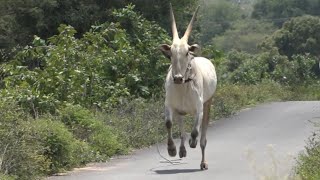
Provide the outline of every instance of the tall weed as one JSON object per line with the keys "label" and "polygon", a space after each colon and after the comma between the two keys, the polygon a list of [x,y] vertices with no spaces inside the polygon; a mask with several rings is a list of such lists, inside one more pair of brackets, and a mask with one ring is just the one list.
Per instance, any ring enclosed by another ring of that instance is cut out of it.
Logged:
{"label": "tall weed", "polygon": [[[317,132],[316,132],[308,139],[307,144],[305,147],[305,151],[299,155],[297,162],[298,162],[296,169],[297,174],[301,176],[303,180],[319,180],[320,178],[320,130],[319,128]],[[319,127],[320,127],[319,123],[315,125]]]}

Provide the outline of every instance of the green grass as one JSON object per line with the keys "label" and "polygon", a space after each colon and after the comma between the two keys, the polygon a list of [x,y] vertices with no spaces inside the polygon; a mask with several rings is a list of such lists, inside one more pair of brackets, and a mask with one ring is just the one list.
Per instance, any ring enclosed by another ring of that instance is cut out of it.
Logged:
{"label": "green grass", "polygon": [[292,91],[291,100],[305,100],[303,101],[310,100],[308,101],[320,100],[320,84],[319,82],[312,85],[304,86],[291,87],[289,90]]}
{"label": "green grass", "polygon": [[149,146],[154,144],[159,141],[163,140],[165,136],[164,121],[164,106],[162,100],[152,100],[136,99],[129,102],[123,103],[120,108],[116,108],[111,111],[103,113],[99,113],[99,119],[103,119],[107,124],[118,132],[122,143],[126,145],[126,148],[132,149],[133,148],[139,148]]}
{"label": "green grass", "polygon": [[280,101],[291,99],[293,92],[289,91],[288,88],[284,87],[277,83],[270,81],[265,81],[260,84],[256,85],[243,85],[225,84],[218,87],[215,96],[214,94],[213,114],[212,118],[217,119],[224,117],[229,116],[238,111],[246,107],[249,107],[263,102]]}

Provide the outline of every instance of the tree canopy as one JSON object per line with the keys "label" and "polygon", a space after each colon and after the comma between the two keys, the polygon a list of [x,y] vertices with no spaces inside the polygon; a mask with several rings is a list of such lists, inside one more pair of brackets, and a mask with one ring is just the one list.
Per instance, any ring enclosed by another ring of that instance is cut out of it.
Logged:
{"label": "tree canopy", "polygon": [[[170,29],[169,4],[171,2],[174,8],[176,17],[179,21],[178,27],[180,31],[183,31],[187,25],[197,4],[197,0],[190,0],[186,1],[176,0],[172,1],[166,0],[157,0],[153,1],[145,0],[110,0],[106,1],[100,0],[71,0],[67,1],[63,0],[46,0],[42,1],[34,0],[17,0],[13,1],[9,0],[0,0],[0,52],[11,48],[18,45],[23,46],[30,44],[35,35],[40,37],[46,39],[58,33],[57,30],[60,24],[67,24],[72,26],[77,30],[76,37],[80,37],[91,28],[92,25],[97,25],[108,21],[112,21],[112,13],[113,9],[121,8],[131,3],[136,5],[136,10],[143,14],[145,18],[151,21],[156,21],[161,26],[168,30]],[[4,59],[3,55],[0,59]]]}
{"label": "tree canopy", "polygon": [[260,0],[254,5],[254,9],[252,13],[252,17],[258,19],[269,19],[277,25],[280,26],[286,21],[292,17],[295,17],[300,16],[305,14],[314,15],[320,15],[319,11],[320,7],[320,1],[318,0]]}
{"label": "tree canopy", "polygon": [[293,55],[302,54],[309,54],[313,56],[320,57],[320,51],[319,53],[320,45],[320,38],[319,34],[320,30],[320,18],[312,16],[306,15],[305,16],[297,17],[290,20],[285,23],[281,29],[277,31],[270,37],[272,39],[267,40],[262,44],[262,48],[268,46],[269,40],[271,44],[279,49],[280,54],[287,55],[290,59]]}

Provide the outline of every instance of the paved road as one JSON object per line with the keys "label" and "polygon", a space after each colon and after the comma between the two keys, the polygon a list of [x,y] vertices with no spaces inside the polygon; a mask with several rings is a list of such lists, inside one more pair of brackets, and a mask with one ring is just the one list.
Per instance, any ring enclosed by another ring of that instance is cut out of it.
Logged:
{"label": "paved road", "polygon": [[[86,168],[76,170],[64,176],[58,176],[47,178],[51,180],[148,180],[153,179],[198,180],[202,179],[223,180],[255,180],[259,176],[266,174],[277,174],[284,175],[290,170],[278,168],[276,172],[269,168],[275,167],[272,162],[274,155],[278,162],[276,163],[282,167],[290,167],[294,162],[293,158],[290,154],[294,156],[304,149],[305,141],[312,133],[314,127],[310,121],[320,121],[320,102],[281,102],[261,105],[254,108],[245,110],[230,118],[220,120],[212,124],[208,131],[207,159],[209,164],[209,169],[205,171],[199,171],[201,154],[199,144],[196,149],[187,148],[187,157],[183,159],[175,158],[169,158],[164,145],[159,145],[160,151],[164,156],[171,160],[174,164],[169,163],[159,156],[156,146],[138,151],[129,156],[125,156],[114,159],[107,163],[93,165]],[[270,154],[270,150],[273,146],[274,152]]]}

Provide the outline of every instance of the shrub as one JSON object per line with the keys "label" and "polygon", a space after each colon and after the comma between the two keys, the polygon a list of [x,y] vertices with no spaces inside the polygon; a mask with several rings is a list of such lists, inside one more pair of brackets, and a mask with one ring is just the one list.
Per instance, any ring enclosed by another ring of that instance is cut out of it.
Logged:
{"label": "shrub", "polygon": [[262,59],[257,56],[251,55],[247,53],[235,51],[231,51],[226,58],[224,64],[223,62],[224,67],[222,67],[222,70],[219,70],[218,73],[222,79],[226,81],[231,83],[248,84],[257,84],[262,81],[262,80],[265,76],[266,72],[268,68],[266,63],[262,62]]}
{"label": "shrub", "polygon": [[64,123],[69,129],[77,138],[87,142],[95,154],[95,160],[104,160],[115,154],[126,153],[126,149],[122,144],[118,136],[118,132],[111,128],[104,122],[96,117],[92,112],[78,105],[68,104],[60,110],[60,118],[59,116],[60,121]]}
{"label": "shrub", "polygon": [[49,162],[49,167],[50,173],[54,173],[62,171],[71,169],[73,167],[78,166],[87,162],[91,161],[91,150],[87,144],[74,138],[72,133],[68,131],[68,130],[64,124],[58,121],[52,120],[50,117],[48,118],[39,119],[31,121],[27,121],[22,124],[23,127],[30,127],[30,138],[40,144],[42,148],[42,155],[44,155]]}
{"label": "shrub", "polygon": [[24,113],[15,103],[8,101],[0,101],[0,169],[0,176],[8,177],[11,176],[22,180],[27,179],[34,179],[39,176],[43,174],[48,172],[50,162],[48,160],[44,155],[44,148],[40,142],[34,139],[31,133],[33,127],[25,126],[24,123],[29,121],[34,124],[35,122],[31,120],[27,113]]}
{"label": "shrub", "polygon": [[106,114],[101,114],[101,117],[111,126],[118,130],[121,134],[121,138],[128,147],[138,148],[151,145],[161,140],[163,140],[166,135],[164,127],[164,100],[156,98],[150,100],[138,99],[128,102],[123,102],[123,104],[117,108],[116,107],[113,111]]}
{"label": "shrub", "polygon": [[36,117],[37,114],[50,113],[57,108],[56,104],[60,105],[66,102],[73,104],[79,104],[86,107],[98,106],[102,108],[107,108],[117,104],[124,98],[133,97],[151,97],[152,93],[162,89],[163,77],[167,69],[169,62],[162,56],[157,48],[159,44],[168,41],[168,37],[165,31],[156,24],[145,19],[133,10],[135,7],[130,5],[125,8],[116,10],[112,13],[113,19],[117,22],[108,22],[92,27],[89,32],[85,33],[82,38],[76,38],[77,31],[72,27],[67,25],[61,25],[58,29],[59,33],[51,37],[46,41],[36,36],[34,39],[32,46],[27,46],[23,49],[9,62],[4,67],[2,71],[7,75],[4,79],[4,90],[8,97],[16,98],[17,94],[11,93],[11,90],[19,89],[23,92],[18,102],[25,105]]}
{"label": "shrub", "polygon": [[314,56],[308,55],[294,55],[291,60],[287,57],[279,54],[276,48],[273,48],[269,51],[254,55],[247,54],[247,53],[235,51],[230,51],[227,56],[224,60],[219,67],[218,72],[218,76],[222,82],[225,82],[241,84],[257,84],[264,80],[270,79],[275,81],[286,85],[307,84],[313,84],[319,75],[316,73],[318,68],[318,64],[317,60]]}
{"label": "shrub", "polygon": [[305,147],[305,151],[299,155],[298,160],[298,164],[296,170],[297,173],[301,176],[303,180],[316,180],[320,179],[320,133],[319,131],[315,133],[309,138],[307,145]]}
{"label": "shrub", "polygon": [[260,62],[255,59],[248,59],[247,61],[234,72],[231,75],[231,82],[247,84],[257,84],[262,81],[263,78],[267,68],[266,65],[262,65]]}
{"label": "shrub", "polygon": [[236,84],[238,85],[231,84],[227,84],[229,83],[219,85],[215,94],[214,97],[212,113],[212,118],[218,119],[224,117],[231,115],[236,112],[247,106],[251,106],[257,104],[257,103],[273,101],[284,100],[288,99],[292,97],[292,93],[287,88],[282,86],[278,83],[273,81],[267,80],[262,81],[262,82],[255,85],[250,85]]}
{"label": "shrub", "polygon": [[305,100],[303,101],[310,100],[308,101],[320,100],[320,90],[319,92],[320,86],[320,82],[318,82],[314,81],[313,84],[311,84],[307,86],[301,86],[291,87],[290,89],[293,93],[292,97],[295,97],[291,99],[298,100]]}
{"label": "shrub", "polygon": [[39,119],[34,119],[14,102],[7,100],[6,101],[2,100],[0,103],[0,115],[1,119],[0,124],[0,151],[1,157],[0,162],[0,172],[6,175],[12,175],[20,179],[34,179],[45,174],[54,173],[72,168],[88,162],[92,160],[92,155],[91,150],[87,143],[74,138],[71,132],[69,132],[65,125],[54,118],[50,116],[43,116]]}
{"label": "shrub", "polygon": [[0,174],[0,179],[3,180],[15,180],[16,178],[16,177],[2,174],[1,172]]}

